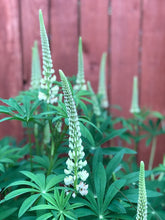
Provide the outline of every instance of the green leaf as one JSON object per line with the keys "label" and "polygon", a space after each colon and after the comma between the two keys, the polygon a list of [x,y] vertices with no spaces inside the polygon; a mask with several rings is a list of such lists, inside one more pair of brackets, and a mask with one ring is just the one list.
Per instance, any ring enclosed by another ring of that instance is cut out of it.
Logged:
{"label": "green leaf", "polygon": [[83,208],[79,208],[81,209],[77,209],[74,211],[76,215],[78,218],[82,217],[91,216],[89,215],[94,215],[93,211],[89,210],[91,209]]}
{"label": "green leaf", "polygon": [[0,120],[0,122],[1,122],[9,120],[13,120],[15,118],[11,117],[6,117]]}
{"label": "green leaf", "polygon": [[103,155],[112,155],[116,154],[122,150],[123,150],[124,154],[136,154],[137,152],[131,149],[123,147],[115,146],[117,147],[112,147],[102,148]]}
{"label": "green leaf", "polygon": [[[126,175],[125,174],[123,178],[126,180],[125,185],[127,185],[131,183],[137,182],[139,178],[139,170],[138,172],[134,172]],[[150,175],[151,175],[152,171],[145,171],[145,177],[146,177]]]}
{"label": "green leaf", "polygon": [[104,204],[103,205],[103,209],[104,211],[107,210],[108,207],[110,203],[115,196],[124,185],[126,181],[123,179],[119,179],[121,180],[117,180],[111,184],[105,196]]}
{"label": "green leaf", "polygon": [[42,174],[41,178],[39,174],[37,175],[33,174],[32,172],[26,171],[22,171],[20,172],[29,178],[36,183],[39,187],[39,188],[43,189],[41,188],[45,188],[45,185],[42,180],[42,176],[44,178],[46,177]]}
{"label": "green leaf", "polygon": [[1,206],[0,215],[0,219],[5,220],[6,219],[10,219],[8,217],[14,213],[15,213],[18,208],[17,207],[13,207]]}
{"label": "green leaf", "polygon": [[53,210],[56,208],[54,206],[45,204],[41,204],[43,205],[38,205],[31,208],[30,211],[39,210],[47,210],[48,209]]}
{"label": "green leaf", "polygon": [[53,205],[54,209],[58,209],[57,204],[56,206],[56,202],[52,196],[48,193],[43,193],[42,195],[45,199],[46,200],[51,204]]}
{"label": "green leaf", "polygon": [[105,143],[115,137],[119,136],[124,132],[127,130],[124,128],[122,129],[112,131],[109,135],[102,139],[99,143],[99,145],[101,145]]}
{"label": "green leaf", "polygon": [[79,121],[81,121],[85,123],[87,123],[91,125],[93,127],[102,135],[102,133],[100,129],[96,127],[93,123],[83,118],[79,118]]}
{"label": "green leaf", "polygon": [[122,200],[118,201],[119,200],[112,200],[112,201],[109,207],[107,208],[111,211],[120,214],[118,213],[122,213],[125,214],[126,212],[126,210],[122,204],[123,203]]}
{"label": "green leaf", "polygon": [[63,182],[63,180],[65,176],[66,175],[62,174],[60,175],[56,175],[58,176],[52,175],[48,176],[46,182],[46,186],[45,190],[48,191],[58,183],[60,183],[62,180]]}
{"label": "green leaf", "polygon": [[38,217],[37,218],[36,220],[46,220],[53,216],[51,213],[46,213]]}
{"label": "green leaf", "polygon": [[37,190],[33,189],[25,188],[21,188],[23,189],[18,189],[13,191],[6,195],[5,200],[6,201],[16,197],[17,196],[21,195],[28,192],[37,192]]}
{"label": "green leaf", "polygon": [[31,186],[33,188],[37,188],[39,191],[40,188],[35,184],[31,182],[22,180],[18,180],[20,181],[16,181],[8,185],[6,188],[8,188],[12,186],[24,185]]}
{"label": "green leaf", "polygon": [[94,180],[96,192],[98,203],[99,208],[101,209],[103,202],[104,195],[105,191],[106,183],[106,175],[104,167],[102,163],[99,163],[99,167],[98,165],[97,168],[95,172],[96,172],[94,176]]}
{"label": "green leaf", "polygon": [[39,198],[40,194],[35,194],[31,196],[24,200],[24,201],[21,206],[19,210],[18,217],[20,218],[31,206],[35,201]]}
{"label": "green leaf", "polygon": [[79,122],[80,126],[80,128],[82,136],[88,140],[92,146],[95,146],[95,143],[92,135],[88,129],[82,124],[84,123]]}
{"label": "green leaf", "polygon": [[107,180],[108,180],[112,177],[112,173],[116,171],[115,170],[118,166],[120,163],[122,159],[124,154],[124,150],[122,150],[116,154],[111,160],[108,164],[106,168],[106,170]]}

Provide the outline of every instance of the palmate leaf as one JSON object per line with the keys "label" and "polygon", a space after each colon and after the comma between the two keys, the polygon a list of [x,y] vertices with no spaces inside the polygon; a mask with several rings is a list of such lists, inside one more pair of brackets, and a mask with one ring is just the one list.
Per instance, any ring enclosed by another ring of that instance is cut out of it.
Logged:
{"label": "palmate leaf", "polygon": [[23,194],[27,193],[31,193],[34,195],[31,195],[25,199],[21,206],[19,210],[19,217],[20,217],[26,212],[27,212],[30,207],[42,196],[44,199],[51,198],[48,192],[50,192],[54,190],[55,185],[62,181],[64,179],[64,175],[51,175],[46,178],[44,174],[42,173],[33,174],[32,172],[26,171],[21,171],[22,174],[31,179],[31,181],[22,180],[16,181],[12,183],[5,188],[9,188],[13,186],[19,186],[21,185],[26,186],[29,188],[25,188],[17,189],[13,191],[6,195],[4,200],[0,202],[4,202]]}
{"label": "palmate leaf", "polygon": [[3,145],[3,143],[0,143],[0,171],[5,172],[5,165],[10,165],[8,164],[12,165],[20,158],[21,154],[21,149],[19,148],[8,145]]}
{"label": "palmate leaf", "polygon": [[[49,204],[42,205],[38,205],[31,208],[30,211],[39,210],[47,210],[46,217],[49,214],[53,213],[53,215],[51,215],[55,217],[55,219],[59,219],[64,218],[65,220],[67,216],[68,219],[73,219],[73,220],[77,219],[77,218],[74,213],[73,210],[77,208],[79,208],[84,205],[81,203],[70,204],[69,200],[71,196],[71,194],[70,192],[67,196],[64,190],[60,191],[62,192],[60,193],[59,189],[55,188],[53,196],[47,193],[43,194],[44,197],[48,203]],[[50,209],[50,213],[49,211]]]}
{"label": "palmate leaf", "polygon": [[105,138],[103,138],[99,141],[98,145],[101,145],[114,138],[118,136],[119,136],[127,130],[124,128],[121,129],[115,130],[111,132],[110,131],[110,135],[109,133]]}
{"label": "palmate leaf", "polygon": [[113,173],[120,163],[124,155],[124,150],[122,150],[116,154],[107,165],[106,170],[107,180],[109,180],[112,176]]}
{"label": "palmate leaf", "polygon": [[40,191],[44,190],[45,186],[45,175],[43,174],[36,174],[36,175],[31,172],[27,171],[22,171],[20,172],[29,178],[33,181],[34,181],[34,182],[37,186],[36,187],[40,189],[42,190]]}
{"label": "palmate leaf", "polygon": [[119,179],[121,180],[116,180],[116,181],[112,183],[108,189],[107,194],[106,192],[105,198],[102,209],[104,210],[102,211],[106,211],[110,203],[115,196],[124,185],[125,184],[125,180],[123,179]]}
{"label": "palmate leaf", "polygon": [[21,206],[19,210],[18,216],[19,218],[29,209],[40,196],[40,194],[35,194],[31,196],[24,200],[24,201]]}
{"label": "palmate leaf", "polygon": [[11,199],[23,194],[30,192],[37,192],[37,190],[35,189],[25,188],[21,188],[23,189],[18,189],[13,191],[6,195],[4,200],[3,201],[3,202]]}
{"label": "palmate leaf", "polygon": [[35,109],[42,103],[38,100],[32,103],[30,97],[26,96],[21,99],[22,100],[17,102],[15,99],[11,98],[7,100],[8,99],[0,99],[4,104],[9,105],[7,106],[0,106],[0,113],[3,113],[10,116],[8,117],[6,117],[0,120],[0,122],[2,122],[8,120],[18,120],[23,122],[36,121],[36,117],[34,114]]}

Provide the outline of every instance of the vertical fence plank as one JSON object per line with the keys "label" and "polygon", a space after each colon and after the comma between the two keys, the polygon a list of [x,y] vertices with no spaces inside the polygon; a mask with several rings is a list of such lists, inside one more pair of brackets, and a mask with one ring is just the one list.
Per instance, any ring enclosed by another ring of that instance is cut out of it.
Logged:
{"label": "vertical fence plank", "polygon": [[112,2],[112,30],[111,43],[112,47],[111,54],[111,70],[112,74],[111,79],[111,103],[114,105],[118,105],[122,107],[122,113],[119,113],[112,109],[111,111],[121,115],[128,116],[131,103],[132,92],[132,88],[133,76],[137,75],[138,71],[138,55],[139,35],[140,1],[138,0],[117,0]]}
{"label": "vertical fence plank", "polygon": [[77,46],[78,42],[77,29],[78,24],[77,19],[78,18],[77,11],[77,0],[68,0],[70,1],[63,0],[57,1],[59,0],[52,0],[51,3],[51,47],[54,67],[56,71],[56,75],[59,76],[58,69],[62,69],[67,76],[71,76],[76,74],[77,70]]}
{"label": "vertical fence plank", "polygon": [[[143,31],[144,29],[143,36],[143,46],[142,65],[141,88],[141,105],[149,108],[156,111],[159,111],[165,114],[165,100],[164,96],[165,92],[165,46],[164,48],[165,42],[165,1],[161,0],[153,1],[155,0],[148,1],[144,0],[144,12]],[[163,153],[165,154],[164,146],[165,140],[165,134],[159,138],[157,146],[155,161],[155,165],[163,159]],[[141,147],[140,155],[144,155],[148,151],[145,147]]]}
{"label": "vertical fence plank", "polygon": [[[0,5],[0,12],[1,10],[0,17],[0,98],[7,98],[16,96],[22,88],[22,72],[21,74],[22,67],[20,43],[19,20],[18,1],[12,0],[1,0]],[[15,122],[12,121],[8,122],[4,122],[0,123],[0,136],[1,138],[7,135],[11,135],[19,137],[21,136],[20,126],[20,122]]]}
{"label": "vertical fence plank", "polygon": [[24,89],[28,89],[29,87],[30,80],[31,74],[31,59],[32,47],[35,40],[37,40],[39,45],[40,51],[41,52],[40,36],[39,21],[39,9],[42,9],[45,25],[48,33],[48,21],[49,17],[48,12],[48,6],[49,0],[20,0],[21,8],[21,22],[22,38],[22,42],[23,62],[23,71]]}
{"label": "vertical fence plank", "polygon": [[85,73],[86,80],[90,80],[93,87],[96,92],[97,89],[99,72],[99,68],[101,57],[103,52],[107,52],[108,40],[108,0],[95,0],[94,2],[91,0],[82,0],[81,3],[81,29],[83,44],[84,55]]}

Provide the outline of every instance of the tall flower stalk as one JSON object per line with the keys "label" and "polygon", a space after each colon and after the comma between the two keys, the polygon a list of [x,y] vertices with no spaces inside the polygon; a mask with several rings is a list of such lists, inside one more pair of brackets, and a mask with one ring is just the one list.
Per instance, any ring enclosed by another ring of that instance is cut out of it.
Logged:
{"label": "tall flower stalk", "polygon": [[39,59],[38,45],[36,40],[34,43],[34,45],[32,49],[32,57],[31,72],[31,87],[32,91],[34,89],[38,89],[40,88],[41,72],[40,57]]}
{"label": "tall flower stalk", "polygon": [[54,71],[52,62],[51,55],[48,38],[47,35],[44,23],[42,12],[43,11],[39,10],[40,32],[42,48],[43,67],[43,79],[42,77],[40,84],[41,82],[40,88],[41,86],[41,92],[40,90],[38,98],[47,102],[52,104],[56,102],[57,102],[57,96],[59,88],[56,84],[55,86],[54,84],[56,81],[56,76],[52,74],[56,71]]}
{"label": "tall flower stalk", "polygon": [[133,81],[133,88],[132,97],[132,101],[131,106],[130,113],[139,113],[140,111],[139,102],[138,97],[139,99],[138,95],[139,97],[138,90],[138,80],[137,76],[134,76]]}
{"label": "tall flower stalk", "polygon": [[139,193],[138,202],[137,213],[136,220],[147,220],[147,199],[145,183],[145,166],[143,161],[141,161],[140,165],[139,182]]}
{"label": "tall flower stalk", "polygon": [[82,39],[80,36],[79,40],[78,49],[78,69],[76,81],[76,85],[74,86],[74,90],[85,90],[87,89],[86,86],[84,74],[84,69],[83,54],[82,43]]}
{"label": "tall flower stalk", "polygon": [[101,98],[101,107],[106,108],[109,106],[108,98],[107,93],[106,84],[106,80],[105,75],[106,77],[106,70],[105,72],[106,66],[106,60],[107,54],[105,53],[104,52],[101,59],[100,70],[99,83],[98,90],[98,94]]}
{"label": "tall flower stalk", "polygon": [[84,184],[89,175],[85,169],[82,168],[87,165],[87,161],[82,159],[85,157],[84,148],[82,145],[81,135],[79,122],[78,120],[78,116],[74,99],[73,98],[71,90],[67,79],[63,72],[60,69],[59,71],[62,83],[62,88],[64,95],[64,100],[66,108],[69,121],[69,149],[70,147],[69,154],[68,152],[69,157],[66,162],[67,167],[64,171],[66,175],[65,180],[64,178],[65,185],[69,186],[69,185],[73,186],[77,194],[78,191],[81,195],[86,195],[88,192],[88,185]]}

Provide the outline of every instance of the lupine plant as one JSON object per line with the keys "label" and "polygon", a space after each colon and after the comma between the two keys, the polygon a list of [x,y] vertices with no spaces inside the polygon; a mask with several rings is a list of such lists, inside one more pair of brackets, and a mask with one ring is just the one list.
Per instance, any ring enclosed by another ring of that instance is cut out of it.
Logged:
{"label": "lupine plant", "polygon": [[[128,148],[128,143],[137,143],[143,138],[147,138],[146,143],[150,144],[156,136],[164,132],[160,125],[164,117],[157,113],[152,113],[158,118],[155,123],[151,119],[146,123],[149,114],[139,110],[137,103],[137,79],[135,79],[133,101],[131,112],[135,115],[130,119],[120,118],[110,114],[107,109],[108,104],[105,75],[106,71],[106,54],[103,55],[100,67],[100,76],[98,94],[94,92],[90,82],[86,84],[84,72],[82,38],[79,38],[78,47],[78,68],[77,77],[70,78],[59,69],[60,81],[57,82],[53,67],[48,39],[41,10],[39,10],[39,17],[42,52],[42,77],[41,73],[40,60],[36,41],[32,50],[32,69],[31,82],[29,90],[23,91],[16,97],[8,99],[1,99],[0,112],[4,114],[0,121],[3,126],[3,121],[14,120],[21,122],[25,133],[20,141],[10,137],[6,137],[0,140],[0,220],[13,220],[17,219],[24,220],[85,220],[106,219],[120,220],[138,219],[161,220],[165,217],[164,213],[165,195],[164,186],[165,182],[164,173],[164,163],[152,171],[152,167],[144,172],[144,163],[140,162],[140,173],[137,162],[129,159],[138,154],[138,148],[132,149]],[[138,124],[138,130],[147,131],[142,135],[138,132],[134,133],[134,126]],[[122,124],[121,129],[116,129],[117,122]],[[116,140],[121,142],[116,146]],[[126,143],[127,141],[127,146],[121,146]],[[152,156],[152,164],[154,156]]]}

